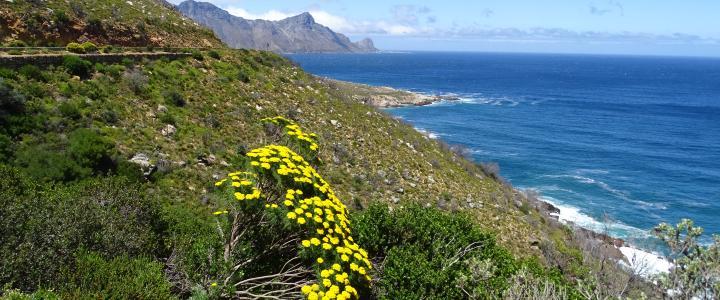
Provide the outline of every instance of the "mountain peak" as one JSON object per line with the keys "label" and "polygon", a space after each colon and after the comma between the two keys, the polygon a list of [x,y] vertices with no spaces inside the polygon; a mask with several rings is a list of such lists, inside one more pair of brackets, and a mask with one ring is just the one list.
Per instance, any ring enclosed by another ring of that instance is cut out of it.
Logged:
{"label": "mountain peak", "polygon": [[315,20],[312,15],[308,12],[304,12],[300,14],[286,19],[288,21],[292,21],[293,23],[300,24],[304,24],[308,25],[315,24]]}
{"label": "mountain peak", "polygon": [[354,44],[349,38],[328,28],[316,22],[313,16],[308,11],[279,21],[257,20],[247,20],[240,17],[234,16],[210,3],[205,3],[202,7],[192,0],[187,0],[178,6],[179,11],[199,23],[211,28],[221,39],[231,47],[238,48],[248,48],[273,51],[283,53],[336,52],[377,52],[371,40],[364,40]]}

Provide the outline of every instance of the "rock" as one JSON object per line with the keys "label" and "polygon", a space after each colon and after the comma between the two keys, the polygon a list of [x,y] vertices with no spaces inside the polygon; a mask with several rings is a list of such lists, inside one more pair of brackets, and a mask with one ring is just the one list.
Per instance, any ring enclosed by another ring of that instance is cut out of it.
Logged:
{"label": "rock", "polygon": [[330,120],[330,124],[336,127],[339,127],[339,121],[335,120]]}
{"label": "rock", "polygon": [[135,164],[136,164],[143,168],[147,168],[151,166],[150,160],[148,156],[146,154],[142,153],[137,153],[128,161]]}
{"label": "rock", "polygon": [[223,160],[220,162],[220,165],[225,167],[229,167],[230,165],[227,161]]}
{"label": "rock", "polygon": [[213,180],[218,180],[222,178],[222,175],[218,174],[213,174],[212,176]]}
{"label": "rock", "polygon": [[177,130],[173,125],[169,124],[162,129],[161,128],[161,133],[162,135],[167,137],[172,136],[176,133]]}
{"label": "rock", "polygon": [[398,197],[394,196],[392,196],[391,199],[392,203],[396,204],[399,203],[400,199]]}
{"label": "rock", "polygon": [[433,184],[436,183],[436,182],[433,177],[434,176],[428,176],[428,179],[427,179],[429,183]]}
{"label": "rock", "polygon": [[386,176],[386,172],[382,170],[378,170],[377,173],[378,176],[382,178],[385,178]]}
{"label": "rock", "polygon": [[399,188],[395,191],[398,193],[402,194],[406,191],[402,188]]}
{"label": "rock", "polygon": [[158,105],[157,110],[158,112],[165,113],[168,111],[167,107],[163,105]]}
{"label": "rock", "polygon": [[409,183],[409,186],[413,187],[411,188],[415,188],[418,186],[414,183]]}

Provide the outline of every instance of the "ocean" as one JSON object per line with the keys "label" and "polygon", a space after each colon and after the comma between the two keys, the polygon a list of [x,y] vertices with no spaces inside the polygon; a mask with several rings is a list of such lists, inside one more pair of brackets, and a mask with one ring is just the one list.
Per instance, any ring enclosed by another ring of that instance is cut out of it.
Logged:
{"label": "ocean", "polygon": [[410,53],[349,54],[302,54],[289,56],[308,72],[341,80],[398,88],[426,94],[457,95],[461,100],[443,102],[427,106],[386,109],[393,115],[452,144],[460,144],[469,148],[476,162],[498,162],[503,176],[516,188],[537,190],[544,199],[557,205],[561,210],[561,218],[593,230],[607,232],[643,249],[662,251],[650,230],[660,222],[676,223],[682,218],[690,218],[705,229],[707,243],[712,233],[720,233],[720,59],[706,58],[533,54],[414,52]]}

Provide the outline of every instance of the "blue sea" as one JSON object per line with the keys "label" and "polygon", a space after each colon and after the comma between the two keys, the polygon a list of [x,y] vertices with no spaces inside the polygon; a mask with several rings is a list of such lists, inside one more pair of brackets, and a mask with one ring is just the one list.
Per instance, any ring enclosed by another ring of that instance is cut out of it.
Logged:
{"label": "blue sea", "polygon": [[720,233],[720,59],[703,58],[487,53],[418,53],[340,54],[310,54],[289,56],[308,72],[337,79],[381,86],[387,86],[428,94],[456,95],[462,100],[444,102],[428,106],[387,109],[390,113],[452,144],[460,144],[469,148],[478,162],[497,162],[502,176],[518,188],[538,190],[542,197],[561,207],[561,218],[598,231],[609,230],[611,234],[646,249],[654,247],[650,230],[660,222],[676,223],[682,218],[690,218],[705,229],[706,234]]}

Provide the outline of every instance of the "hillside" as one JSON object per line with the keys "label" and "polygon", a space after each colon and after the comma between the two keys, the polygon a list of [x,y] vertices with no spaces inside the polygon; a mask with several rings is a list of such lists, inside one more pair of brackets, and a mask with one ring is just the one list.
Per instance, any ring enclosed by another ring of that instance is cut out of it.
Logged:
{"label": "hillside", "polygon": [[345,36],[317,23],[309,13],[305,13],[279,21],[255,20],[248,20],[232,15],[208,2],[199,2],[188,0],[178,4],[178,10],[187,16],[212,29],[220,39],[233,48],[239,48],[265,50],[281,53],[334,52],[374,52],[378,51],[374,46],[371,40],[367,39],[353,43]]}
{"label": "hillside", "polygon": [[[0,69],[0,283],[3,297],[34,297],[87,298],[257,298],[262,293],[279,298],[317,297],[318,292],[339,297],[341,284],[349,298],[410,299],[519,298],[553,294],[558,299],[584,299],[581,287],[607,295],[635,294],[648,288],[608,258],[606,244],[577,234],[547,215],[548,208],[504,182],[493,164],[478,164],[466,159],[464,150],[425,136],[411,126],[359,101],[357,92],[368,89],[317,79],[286,59],[271,52],[219,48],[172,56],[128,57],[116,62],[91,61],[96,57],[63,54],[62,62]],[[211,33],[193,25],[175,27],[177,13],[168,6],[147,1],[161,16],[152,34],[169,34],[163,45],[182,46],[205,40],[217,44]],[[127,26],[137,20],[133,10],[140,2],[114,4],[129,11],[113,24]],[[2,4],[14,16],[40,9],[27,3]],[[43,45],[60,42],[44,35],[16,36],[26,43]],[[261,157],[297,150],[283,167],[274,167],[280,157]],[[306,177],[283,181],[289,171],[304,173]],[[170,40],[170,31],[161,28],[174,28],[180,34]],[[77,29],[81,36],[94,36],[81,26]],[[64,2],[49,2],[49,7],[64,7]],[[302,180],[309,180],[317,185],[302,186]],[[105,42],[124,37],[107,36]],[[360,270],[356,262],[367,264]],[[26,28],[17,22],[13,28]]]}
{"label": "hillside", "polygon": [[0,42],[7,43],[14,41],[21,41],[28,45],[41,46],[63,46],[69,42],[88,41],[101,45],[174,47],[217,47],[223,44],[207,29],[199,26],[194,22],[175,11],[172,5],[164,1],[148,0],[135,0],[131,1],[117,0],[44,1],[17,0],[0,2]]}

